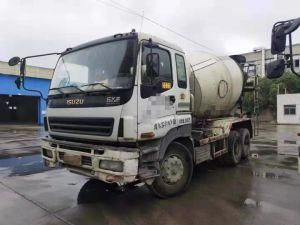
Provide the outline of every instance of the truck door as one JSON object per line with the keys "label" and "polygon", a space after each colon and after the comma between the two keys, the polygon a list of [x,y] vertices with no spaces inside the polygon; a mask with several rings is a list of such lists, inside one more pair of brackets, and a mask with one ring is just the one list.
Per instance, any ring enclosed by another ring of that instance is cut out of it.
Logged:
{"label": "truck door", "polygon": [[142,135],[147,134],[152,137],[158,138],[163,136],[171,129],[176,126],[176,120],[175,116],[177,107],[177,93],[178,89],[174,82],[174,71],[172,61],[174,54],[172,50],[167,48],[167,47],[155,45],[155,48],[148,45],[143,45],[140,54],[141,67],[140,70],[140,88],[138,108],[138,138],[144,139]]}
{"label": "truck door", "polygon": [[174,56],[175,65],[174,68],[174,75],[175,73],[174,79],[178,90],[176,92],[176,104],[176,115],[190,114],[190,90],[187,73],[187,69],[185,60],[184,55],[180,52],[176,52]]}

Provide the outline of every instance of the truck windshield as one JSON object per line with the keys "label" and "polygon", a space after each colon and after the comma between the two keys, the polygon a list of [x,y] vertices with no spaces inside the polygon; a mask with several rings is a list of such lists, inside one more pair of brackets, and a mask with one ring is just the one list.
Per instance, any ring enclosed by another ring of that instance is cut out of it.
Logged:
{"label": "truck windshield", "polygon": [[62,56],[59,60],[54,72],[49,95],[68,92],[86,92],[104,90],[131,88],[133,84],[134,74],[134,46],[137,40],[133,39],[127,39],[105,43],[75,51]]}

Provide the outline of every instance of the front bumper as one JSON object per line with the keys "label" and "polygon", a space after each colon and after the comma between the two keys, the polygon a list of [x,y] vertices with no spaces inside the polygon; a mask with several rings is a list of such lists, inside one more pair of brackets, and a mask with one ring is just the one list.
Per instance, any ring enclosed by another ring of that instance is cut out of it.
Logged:
{"label": "front bumper", "polygon": [[[108,183],[117,183],[121,185],[133,182],[137,180],[139,161],[139,149],[137,148],[120,147],[96,145],[65,141],[62,141],[49,138],[43,138],[42,151],[42,156],[46,165],[50,167],[55,167],[57,163],[67,168],[72,172],[98,179]],[[121,170],[116,171],[100,168],[100,161],[102,160],[107,162],[114,161],[123,166]]]}

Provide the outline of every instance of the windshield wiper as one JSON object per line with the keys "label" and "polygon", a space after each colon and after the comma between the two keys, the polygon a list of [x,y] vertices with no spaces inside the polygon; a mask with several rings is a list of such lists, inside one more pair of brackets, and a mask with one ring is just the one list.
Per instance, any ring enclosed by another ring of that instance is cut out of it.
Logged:
{"label": "windshield wiper", "polygon": [[57,90],[59,93],[64,94],[64,92],[59,88],[51,88],[48,90]]}
{"label": "windshield wiper", "polygon": [[64,94],[66,93],[62,90],[65,88],[75,88],[81,92],[85,93],[86,92],[77,86],[75,85],[69,85],[71,86],[66,86],[54,88],[49,89],[52,90],[56,90],[63,94]]}
{"label": "windshield wiper", "polygon": [[96,82],[94,83],[83,85],[79,86],[81,87],[90,86],[102,85],[101,86],[106,88],[107,89],[111,90],[113,89],[104,84],[100,82]]}
{"label": "windshield wiper", "polygon": [[71,85],[69,86],[65,86],[61,88],[75,88],[81,92],[85,93],[86,92],[79,87],[75,85]]}

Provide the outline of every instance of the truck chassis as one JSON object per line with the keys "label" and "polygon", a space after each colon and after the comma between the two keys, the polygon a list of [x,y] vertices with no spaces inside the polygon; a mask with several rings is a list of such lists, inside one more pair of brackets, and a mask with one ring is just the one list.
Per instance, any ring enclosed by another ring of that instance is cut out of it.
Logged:
{"label": "truck chassis", "polygon": [[[203,162],[216,159],[233,166],[238,164],[243,159],[248,157],[250,145],[250,138],[252,138],[253,132],[251,119],[247,118],[228,117],[226,118],[199,121],[190,125],[186,125],[174,129],[172,135],[172,129],[164,138],[137,144],[135,147],[129,147],[77,142],[53,139],[49,137],[43,138],[42,154],[45,164],[50,167],[54,167],[58,163],[72,172],[76,173],[100,180],[106,183],[116,183],[120,186],[130,185],[145,182],[156,195],[160,197],[168,197],[178,193],[178,191],[174,192],[155,190],[162,187],[155,187],[155,182],[159,179],[164,179],[164,182],[169,185],[175,184],[182,176],[186,176],[187,182],[181,187],[182,191],[187,187],[191,177],[194,166]],[[121,164],[122,170],[118,169],[119,167],[107,169],[102,166],[106,163],[112,163]],[[187,154],[188,162],[185,166],[180,159],[182,151]],[[189,167],[188,174],[183,174],[187,165]],[[169,152],[176,152],[170,156]]]}

